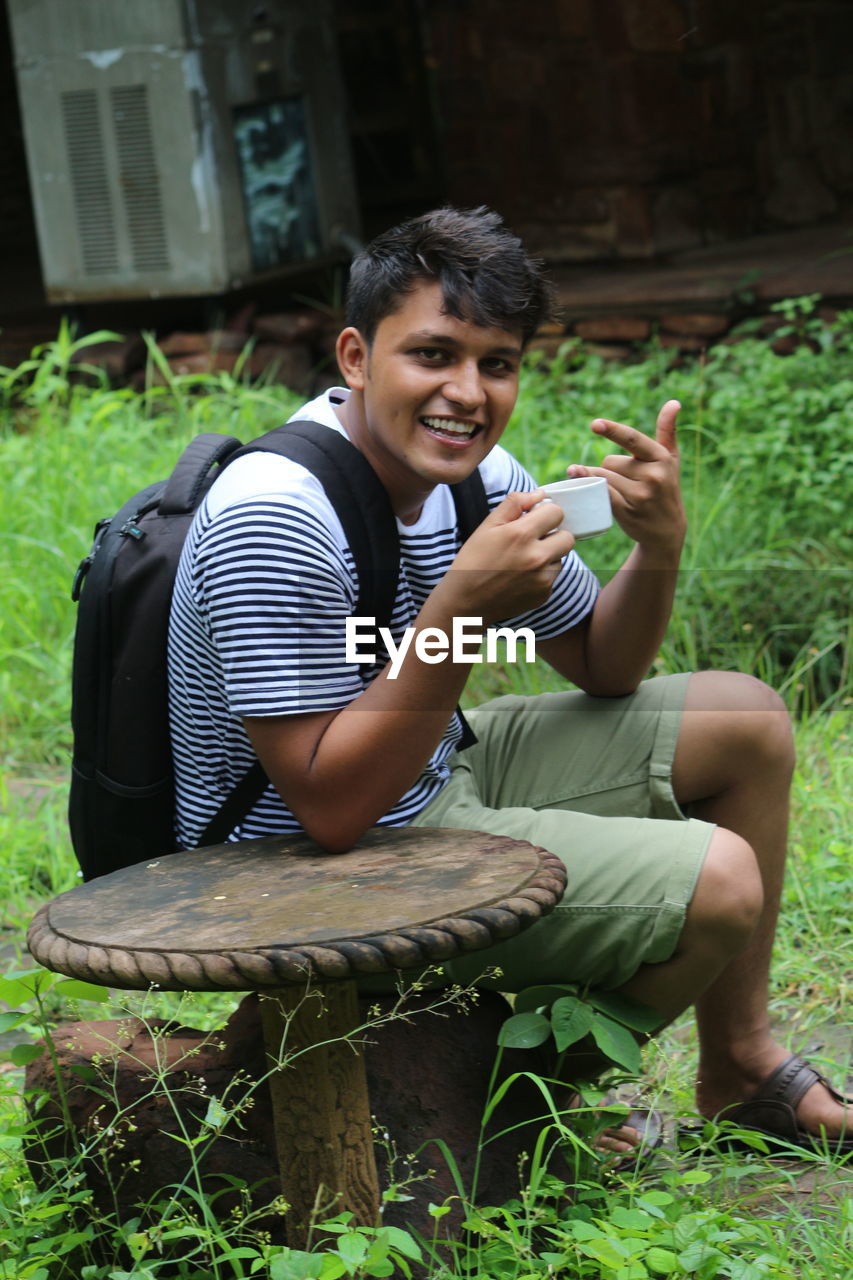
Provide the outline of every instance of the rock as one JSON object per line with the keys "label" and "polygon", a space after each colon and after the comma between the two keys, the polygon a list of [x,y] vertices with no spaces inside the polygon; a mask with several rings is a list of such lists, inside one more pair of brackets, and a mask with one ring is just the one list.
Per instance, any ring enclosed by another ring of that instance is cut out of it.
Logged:
{"label": "rock", "polygon": [[31,358],[35,349],[47,345],[56,339],[56,325],[44,323],[37,325],[22,324],[0,328],[0,367],[15,368],[23,362]]}
{"label": "rock", "polygon": [[708,339],[698,335],[662,333],[658,337],[658,344],[664,348],[676,348],[682,352],[698,352],[706,349],[708,345]]}
{"label": "rock", "polygon": [[704,337],[717,337],[728,331],[731,323],[730,317],[717,313],[672,313],[661,316],[661,325],[664,330],[674,334]]}
{"label": "rock", "polygon": [[[218,372],[236,373],[245,380],[264,377],[269,381],[279,383],[306,395],[311,389],[311,377],[315,362],[305,344],[296,343],[286,346],[275,343],[260,343],[249,351],[245,352],[246,339],[240,334],[240,348],[231,350],[210,348],[184,353],[167,355],[169,366],[173,373],[182,376],[197,374],[201,377]],[[153,368],[148,381],[161,386],[166,380],[159,370]]]}
{"label": "rock", "polygon": [[567,340],[565,336],[537,336],[532,337],[526,348],[526,353],[535,352],[541,353],[545,359],[550,361],[556,359],[560,353],[560,349]]}
{"label": "rock", "polygon": [[[327,318],[322,312],[312,309],[257,316],[254,322],[253,331],[259,338],[285,344],[296,342],[312,341],[320,335],[327,323]],[[337,324],[336,332],[342,326]]]}
{"label": "rock", "polygon": [[245,331],[220,329],[200,333],[175,332],[158,341],[158,345],[167,357],[191,356],[199,353],[240,352],[246,347],[249,338]]}
{"label": "rock", "polygon": [[[125,381],[131,371],[144,363],[145,349],[144,341],[138,332],[126,338],[116,339],[108,339],[95,343],[88,344],[81,348],[74,361],[75,365],[89,366],[103,371],[110,383],[119,384]],[[78,369],[71,375],[74,381],[87,380],[87,371]]]}
{"label": "rock", "polygon": [[575,333],[586,341],[598,342],[619,341],[643,341],[649,338],[651,331],[651,322],[644,317],[624,314],[615,314],[606,316],[577,321],[574,327]]}
{"label": "rock", "polygon": [[607,343],[591,343],[587,342],[584,347],[588,353],[599,357],[605,360],[627,360],[636,354],[634,349],[630,344],[613,342]]}
{"label": "rock", "polygon": [[[238,1192],[223,1193],[222,1176],[238,1178],[249,1187],[252,1208],[263,1211],[277,1195],[278,1185],[269,1090],[259,1080],[266,1070],[257,996],[244,999],[221,1032],[212,1034],[160,1020],[83,1022],[58,1027],[53,1039],[76,1138],[88,1141],[102,1133],[84,1167],[96,1208],[125,1220],[138,1214],[142,1204],[156,1202],[161,1189],[186,1177],[191,1157],[183,1131],[194,1140],[220,1105],[237,1111],[220,1135],[199,1146],[203,1182],[217,1215],[226,1216],[239,1201]],[[383,1137],[376,1150],[382,1188],[401,1180],[410,1157],[420,1178],[404,1189],[411,1199],[388,1203],[382,1221],[433,1235],[428,1205],[449,1202],[452,1210],[442,1221],[442,1231],[457,1230],[463,1217],[453,1177],[434,1140],[444,1138],[452,1152],[465,1188],[472,1189],[482,1115],[495,1059],[497,1032],[508,1013],[507,1003],[497,994],[484,992],[467,1012],[450,1007],[434,1013],[435,996],[409,997],[405,1014],[367,1031],[365,1052],[371,1108]],[[530,1152],[541,1126],[529,1119],[543,1113],[542,1095],[527,1079],[513,1082],[486,1132],[508,1131],[484,1148],[476,1197],[478,1204],[499,1204],[519,1193],[524,1152]],[[40,1184],[51,1176],[45,1162],[70,1152],[68,1132],[52,1128],[61,1115],[52,1061],[46,1053],[26,1068],[27,1097],[48,1096],[38,1115],[48,1134],[42,1148],[31,1142],[26,1154],[34,1177]],[[506,1050],[498,1078],[539,1068],[534,1054]],[[271,1212],[261,1224],[281,1241],[281,1219]],[[370,1002],[386,1014],[394,1001],[383,996]],[[169,1091],[157,1084],[158,1071],[165,1079]],[[389,1169],[389,1151],[397,1155]]]}
{"label": "rock", "polygon": [[312,374],[316,363],[308,346],[301,342],[293,342],[287,345],[270,342],[259,342],[252,352],[248,362],[250,375],[254,377],[264,375],[268,380],[284,385],[293,390],[307,395],[313,391]]}

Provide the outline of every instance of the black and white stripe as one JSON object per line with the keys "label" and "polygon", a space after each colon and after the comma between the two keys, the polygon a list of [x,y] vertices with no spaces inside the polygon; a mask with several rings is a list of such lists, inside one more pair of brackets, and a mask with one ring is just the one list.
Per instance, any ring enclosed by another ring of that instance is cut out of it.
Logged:
{"label": "black and white stripe", "polygon": [[[181,845],[189,848],[255,759],[240,718],[334,710],[345,707],[367,686],[383,665],[380,654],[372,667],[345,663],[345,619],[355,611],[358,592],[353,559],[338,520],[318,482],[299,465],[281,457],[257,453],[236,461],[213,486],[197,515],[187,539],[175,585],[169,640],[170,705],[177,791],[177,836]],[[429,594],[450,567],[460,547],[450,492],[442,485],[431,494],[416,525],[400,526],[401,571],[391,629],[397,643]],[[505,625],[532,627],[540,640],[557,636],[587,616],[599,588],[594,576],[573,552],[568,558],[546,605]],[[462,732],[455,716],[419,780],[381,820],[383,825],[406,824],[441,790],[448,776],[448,760]],[[480,467],[491,507],[497,505],[510,491],[533,489],[535,483],[511,456],[497,446]],[[300,830],[298,823],[270,786],[247,819],[232,834],[233,840]],[[300,415],[339,429],[332,392],[303,408]]]}

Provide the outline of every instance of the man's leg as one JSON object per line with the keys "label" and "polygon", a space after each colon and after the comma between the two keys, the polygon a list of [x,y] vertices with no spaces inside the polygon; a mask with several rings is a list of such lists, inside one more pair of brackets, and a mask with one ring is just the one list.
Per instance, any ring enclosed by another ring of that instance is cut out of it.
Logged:
{"label": "man's leg", "polygon": [[[789,721],[782,700],[760,681],[734,673],[706,672],[691,677],[673,768],[673,786],[677,800],[697,817],[718,824],[675,956],[660,965],[645,965],[623,989],[670,1018],[694,1002],[701,1046],[697,1099],[701,1113],[711,1118],[729,1105],[747,1100],[788,1053],[771,1035],[767,1006],[770,961],[782,886],[786,850],[789,790],[794,758]],[[818,1083],[805,1094],[797,1110],[802,1129],[836,1136],[853,1121],[849,1111]]]}

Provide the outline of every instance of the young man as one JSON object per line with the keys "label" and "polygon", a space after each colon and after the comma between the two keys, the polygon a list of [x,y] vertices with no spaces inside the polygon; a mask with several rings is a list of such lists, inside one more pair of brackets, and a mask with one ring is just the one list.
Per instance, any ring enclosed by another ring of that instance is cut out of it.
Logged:
{"label": "young man", "polygon": [[[346,323],[336,353],[346,385],[311,401],[299,413],[347,436],[369,461],[389,495],[400,533],[401,569],[391,630],[398,645],[405,628],[451,633],[456,617],[534,629],[538,652],[580,692],[497,700],[470,713],[478,743],[462,751],[456,709],[471,663],[423,661],[412,643],[400,663],[359,664],[346,651],[346,624],[357,598],[353,559],[338,521],[317,481],[296,464],[261,453],[240,459],[215,483],[190,530],[176,586],[169,651],[180,840],[188,848],[257,754],[271,783],[233,839],[303,829],[330,853],[344,853],[372,823],[449,825],[520,837],[556,852],[567,864],[569,889],[558,909],[519,938],[447,966],[455,980],[470,981],[485,967],[500,965],[507,990],[547,981],[571,981],[624,991],[658,1011],[662,1025],[694,1003],[702,1045],[697,1104],[706,1117],[726,1111],[742,1124],[769,1125],[777,1111],[795,1139],[844,1133],[846,1103],[815,1072],[788,1057],[771,1035],[767,1012],[769,961],[782,881],[793,754],[788,719],[779,697],[752,677],[714,672],[645,680],[669,620],[686,524],[680,493],[675,401],[663,405],[653,436],[606,419],[591,426],[617,448],[599,467],[569,467],[570,474],[606,476],[616,520],[636,544],[621,571],[602,590],[578,557],[560,514],[498,442],[514,407],[523,348],[549,309],[549,294],[539,270],[493,212],[443,209],[380,235],[353,263]],[[490,515],[461,547],[448,485],[480,468],[490,503]],[[623,1128],[612,1145],[619,1151],[637,1139]],[[750,1101],[768,1088],[775,1101]]]}

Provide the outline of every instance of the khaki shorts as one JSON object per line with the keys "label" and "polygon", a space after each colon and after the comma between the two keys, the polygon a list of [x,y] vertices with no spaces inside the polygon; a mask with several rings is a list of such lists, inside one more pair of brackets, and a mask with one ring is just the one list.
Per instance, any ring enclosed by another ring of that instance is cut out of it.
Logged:
{"label": "khaki shorts", "polygon": [[514,939],[446,964],[450,980],[468,985],[486,969],[499,965],[503,974],[494,985],[511,992],[543,982],[570,982],[611,989],[620,986],[643,964],[664,961],[673,954],[714,827],[686,816],[676,803],[671,784],[672,765],[689,675],[677,675],[645,681],[633,696],[603,700],[572,692],[500,698],[466,713],[479,743],[454,757],[451,781],[420,815],[416,825],[461,827],[528,840],[557,854],[567,867],[568,883],[564,898],[551,914]]}

